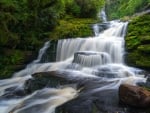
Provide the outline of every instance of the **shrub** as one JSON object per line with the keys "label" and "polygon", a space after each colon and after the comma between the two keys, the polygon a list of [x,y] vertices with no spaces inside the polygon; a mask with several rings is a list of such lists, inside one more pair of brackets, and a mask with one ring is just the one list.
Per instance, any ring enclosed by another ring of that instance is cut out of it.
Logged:
{"label": "shrub", "polygon": [[106,11],[108,14],[109,19],[116,19],[120,18],[124,16],[129,16],[134,14],[135,13],[140,12],[146,10],[149,6],[150,8],[150,0],[110,0],[110,1],[106,3]]}

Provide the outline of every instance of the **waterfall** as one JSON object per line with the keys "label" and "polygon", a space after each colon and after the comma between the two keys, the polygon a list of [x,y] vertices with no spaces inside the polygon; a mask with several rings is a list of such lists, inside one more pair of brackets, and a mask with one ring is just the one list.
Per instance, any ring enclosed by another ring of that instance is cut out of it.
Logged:
{"label": "waterfall", "polygon": [[37,59],[36,59],[32,62],[27,65],[25,69],[15,73],[14,74],[13,76],[16,77],[20,77],[32,74],[33,72],[33,67],[37,67],[35,66],[38,65],[38,64],[41,60],[46,51],[50,46],[50,41],[46,41],[48,42],[45,42],[43,46],[39,51]]}
{"label": "waterfall", "polygon": [[9,107],[14,109],[10,110],[8,108],[8,111],[10,113],[32,113],[30,112],[35,113],[35,112],[38,113],[53,113],[55,112],[55,108],[60,105],[72,99],[78,95],[77,90],[74,89],[70,87],[65,87],[67,88],[58,89],[46,88],[39,91],[37,91],[27,97],[23,99],[21,103],[18,104],[18,106],[11,105],[13,106]]}
{"label": "waterfall", "polygon": [[[44,45],[39,51],[37,59],[35,60],[31,63],[29,64],[32,65],[38,63],[41,61],[42,57],[46,51],[49,47],[50,45],[50,41],[48,41],[44,43]],[[28,64],[28,66],[29,66],[29,65]]]}
{"label": "waterfall", "polygon": [[[74,53],[82,51],[92,51],[98,53],[99,53],[99,57],[101,52],[102,53],[103,53],[109,57],[107,60],[110,60],[108,61],[104,61],[105,59],[100,59],[103,60],[103,61],[99,61],[98,62],[115,63],[123,63],[124,47],[124,37],[126,32],[127,22],[123,23],[124,22],[113,21],[109,23],[110,25],[110,27],[106,30],[98,35],[98,36],[86,38],[68,39],[59,40],[58,42],[57,51],[57,58],[56,56],[57,61],[63,61],[74,56]],[[98,60],[100,60],[99,58]]]}
{"label": "waterfall", "polygon": [[[98,15],[99,19],[102,19],[102,22],[105,23],[107,22],[107,17],[105,12],[105,8],[103,8]],[[99,24],[94,24],[93,27],[94,32],[95,36],[99,36],[98,35],[100,31],[100,29],[98,25]]]}
{"label": "waterfall", "polygon": [[[125,44],[124,38],[126,34],[126,30],[127,28],[128,22],[121,22],[117,20],[113,21],[107,21],[106,16],[104,10],[102,10],[101,15],[104,22],[104,26],[108,26],[100,32],[100,28],[99,24],[95,24],[94,33],[95,31],[95,36],[91,37],[83,38],[65,39],[59,40],[57,45],[56,62],[52,62],[42,63],[40,62],[43,56],[50,45],[49,41],[45,43],[43,47],[40,49],[39,54],[36,60],[26,66],[26,68],[18,72],[17,71],[11,79],[0,80],[0,113],[55,113],[55,108],[81,95],[80,100],[83,95],[90,96],[91,94],[93,99],[93,94],[99,92],[100,94],[106,91],[113,90],[117,90],[121,83],[125,83],[134,85],[138,82],[145,82],[146,78],[138,73],[136,73],[142,71],[135,68],[129,67],[125,65],[123,56],[125,52],[124,47],[124,42]],[[71,84],[65,84],[65,86],[60,85],[55,88],[44,88],[37,91],[29,95],[25,95],[21,97],[16,97],[14,93],[16,91],[24,90],[25,87],[24,84],[26,80],[33,79],[31,75],[38,72],[51,72],[54,71],[59,72],[55,76],[61,75],[61,77],[67,80],[72,80],[76,81],[79,86],[84,85],[85,90],[80,94],[78,90],[69,86]],[[14,94],[14,96],[10,98],[4,97],[7,95],[11,95]],[[98,97],[97,95],[96,99],[103,99]]]}
{"label": "waterfall", "polygon": [[102,65],[106,64],[111,63],[111,61],[110,57],[107,53],[103,52],[97,52],[83,51],[84,52],[79,52],[75,53],[74,58],[73,64],[74,63],[81,64],[82,66],[91,67],[98,65]]}
{"label": "waterfall", "polygon": [[98,36],[99,32],[100,32],[98,24],[95,24],[93,27],[94,32],[95,36]]}
{"label": "waterfall", "polygon": [[105,12],[105,8],[103,8],[99,14],[100,15],[98,15],[100,19],[101,17],[103,22],[107,22],[107,17]]}

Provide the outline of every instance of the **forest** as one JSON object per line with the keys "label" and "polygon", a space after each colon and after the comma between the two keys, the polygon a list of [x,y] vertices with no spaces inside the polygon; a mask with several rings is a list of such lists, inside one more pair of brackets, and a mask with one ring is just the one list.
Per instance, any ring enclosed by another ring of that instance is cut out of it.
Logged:
{"label": "forest", "polygon": [[[0,25],[1,23],[0,32],[0,50],[1,54],[0,59],[0,71],[1,73],[0,78],[6,78],[12,75],[15,71],[20,69],[24,67],[28,63],[32,61],[36,56],[39,49],[46,40],[56,40],[64,38],[69,38],[82,37],[93,36],[93,32],[91,28],[91,25],[98,22],[102,21],[96,17],[98,13],[104,6],[109,20],[115,19],[130,20],[137,17],[134,15],[147,10],[150,8],[150,0],[142,1],[144,0],[126,0],[128,1],[120,0],[37,0],[0,0]],[[147,56],[146,52],[144,56],[141,57],[141,62],[134,60],[138,57],[130,55],[129,56],[132,60],[127,59],[127,62],[132,65],[134,65],[138,67],[149,68],[149,56]],[[142,24],[147,26],[148,28],[145,27],[141,32],[145,32],[139,35],[146,35],[146,40],[149,40],[149,28],[148,23],[149,16],[145,16],[146,18],[142,17],[142,21],[140,25]],[[139,39],[134,38],[139,34],[134,34],[133,38],[129,37],[125,40],[131,39],[128,44],[127,49],[132,52],[131,46],[135,48],[135,44],[139,43]],[[133,25],[129,26],[129,30],[133,32],[131,28],[136,29],[138,29],[138,24],[136,28]],[[146,58],[146,64],[141,64],[143,58]],[[139,47],[141,51],[147,51],[142,49],[144,45]],[[137,50],[135,55],[140,56],[140,54]],[[132,40],[137,42],[132,44]],[[133,33],[129,33],[128,37],[129,35]],[[139,20],[133,19],[137,21]]]}
{"label": "forest", "polygon": [[22,64],[26,64],[32,61],[35,55],[44,42],[49,39],[52,40],[56,40],[62,38],[75,37],[79,36],[83,36],[83,37],[92,35],[92,31],[89,25],[97,22],[97,14],[103,6],[105,2],[104,0],[37,0],[0,0],[0,26],[1,24],[0,31],[0,54],[1,52],[0,61],[0,71],[1,73],[0,78],[7,77],[11,75],[14,71],[23,67]]}
{"label": "forest", "polygon": [[150,0],[0,0],[0,113],[150,113]]}

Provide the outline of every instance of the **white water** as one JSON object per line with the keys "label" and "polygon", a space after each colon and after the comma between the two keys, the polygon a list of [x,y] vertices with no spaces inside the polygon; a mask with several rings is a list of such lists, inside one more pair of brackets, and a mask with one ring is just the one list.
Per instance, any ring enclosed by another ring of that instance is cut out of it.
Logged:
{"label": "white water", "polygon": [[102,19],[103,22],[107,22],[107,17],[105,12],[105,8],[104,7],[98,15],[98,17]]}
{"label": "white water", "polygon": [[[58,42],[57,53],[57,58],[56,56],[57,61],[63,61],[69,58],[69,57],[73,57],[74,53],[78,52],[79,51],[90,51],[95,52],[101,54],[101,53],[105,53],[107,56],[109,60],[107,63],[123,63],[124,47],[124,40],[125,32],[127,25],[127,23],[120,22],[116,21],[112,21],[111,23],[110,21],[110,28],[106,30],[102,33],[95,37],[84,38],[70,39],[59,40]],[[100,61],[95,61],[98,62]],[[104,62],[106,61],[101,61]],[[66,51],[67,49],[67,53]]]}
{"label": "white water", "polygon": [[[102,20],[103,23],[106,23],[107,21],[107,17],[105,12],[105,8],[103,8],[98,15],[98,17],[101,21]],[[100,32],[100,30],[98,24],[94,24],[96,25],[93,25],[93,28],[95,36],[98,36]]]}
{"label": "white water", "polygon": [[45,42],[44,46],[39,50],[39,53],[37,59],[35,60],[31,63],[32,65],[36,63],[39,63],[41,61],[42,57],[45,52],[49,47],[50,45],[50,41],[46,41],[48,42]]}
{"label": "white water", "polygon": [[55,112],[55,108],[60,105],[76,97],[78,93],[78,91],[70,87],[66,87],[68,88],[58,89],[47,88],[37,91],[23,99],[21,100],[23,101],[15,105],[11,105],[8,109],[7,111],[11,113],[32,113],[30,112],[36,113],[34,112],[39,113],[53,113]]}
{"label": "white water", "polygon": [[[68,78],[78,78],[78,80],[81,78],[94,78],[102,80],[108,82],[113,82],[98,88],[93,89],[89,92],[91,93],[99,91],[102,91],[106,89],[117,89],[121,83],[126,83],[135,85],[138,82],[144,82],[147,80],[143,76],[136,73],[137,69],[132,68],[125,65],[123,55],[124,57],[124,37],[126,33],[127,22],[112,21],[108,22],[110,27],[102,32],[101,33],[97,32],[96,36],[92,37],[83,38],[69,39],[59,40],[57,47],[57,59],[56,57],[57,62],[53,63],[47,62],[49,63],[39,63],[42,57],[46,50],[49,46],[49,42],[46,42],[44,46],[39,53],[38,59],[34,61],[30,64],[23,70],[19,72],[15,73],[13,78],[0,81],[0,96],[5,94],[5,89],[15,86],[16,87],[23,87],[25,80],[31,78],[31,74],[38,72],[44,72],[58,70],[69,70]],[[62,89],[58,88],[59,89],[44,89],[37,91],[30,95],[22,98],[14,99],[4,99],[0,100],[0,113],[8,113],[9,111],[13,111],[10,113],[54,113],[56,107],[76,97],[77,93],[76,89],[63,90],[62,94]],[[73,95],[72,93],[73,90]]]}

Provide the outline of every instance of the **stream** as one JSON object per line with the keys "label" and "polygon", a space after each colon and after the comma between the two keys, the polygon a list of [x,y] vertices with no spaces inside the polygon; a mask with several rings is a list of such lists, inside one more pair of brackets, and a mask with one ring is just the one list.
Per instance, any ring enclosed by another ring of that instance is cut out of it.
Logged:
{"label": "stream", "polygon": [[[118,96],[117,94],[120,84],[125,83],[135,85],[140,82],[146,82],[146,78],[141,74],[142,70],[132,67],[127,66],[124,61],[125,51],[125,38],[128,22],[122,22],[118,20],[111,21],[107,21],[106,16],[104,11],[100,14],[104,21],[102,24],[98,24],[93,25],[95,36],[91,37],[84,38],[64,39],[58,41],[57,47],[56,62],[50,62],[42,63],[40,62],[43,55],[46,51],[51,45],[50,41],[46,42],[39,52],[39,55],[36,60],[26,66],[26,68],[20,71],[15,73],[12,78],[0,80],[0,113],[52,113],[56,112],[56,108],[66,103],[64,109],[66,105],[67,112],[74,113],[91,113],[93,108],[91,108],[93,102],[95,103],[96,107],[100,113],[127,113],[126,109],[119,106],[118,103]],[[65,84],[65,86],[58,85],[57,87],[45,87],[41,89],[37,90],[30,94],[26,95],[22,94],[21,96],[16,95],[23,92],[25,87],[25,83],[28,79],[32,79],[32,74],[42,72],[50,72],[55,71],[65,76],[66,79],[74,81],[75,87],[73,87],[69,84]],[[82,86],[78,90],[77,85]],[[104,25],[106,29],[101,29]],[[68,105],[67,105],[69,101],[72,102]]]}

